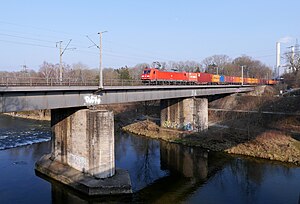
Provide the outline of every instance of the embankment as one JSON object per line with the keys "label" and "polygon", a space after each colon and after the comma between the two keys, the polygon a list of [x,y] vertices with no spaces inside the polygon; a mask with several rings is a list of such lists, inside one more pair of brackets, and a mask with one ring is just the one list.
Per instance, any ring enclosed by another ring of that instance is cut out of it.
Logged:
{"label": "embankment", "polygon": [[[186,145],[197,146],[215,151],[222,151],[227,153],[251,156],[254,157],[293,163],[300,166],[300,108],[298,104],[300,104],[300,97],[274,97],[272,88],[268,87],[264,87],[256,92],[244,95],[236,94],[211,102],[209,106],[215,109],[224,109],[227,111],[209,111],[210,126],[208,131],[200,133],[194,133],[162,128],[148,120],[140,121],[124,126],[123,130],[139,135],[162,139],[167,141],[181,143]],[[274,114],[264,114],[263,111],[279,112],[294,113],[292,114],[282,114],[278,115]],[[238,113],[229,112],[232,110],[243,110],[247,112]],[[258,111],[253,113],[246,111]]]}

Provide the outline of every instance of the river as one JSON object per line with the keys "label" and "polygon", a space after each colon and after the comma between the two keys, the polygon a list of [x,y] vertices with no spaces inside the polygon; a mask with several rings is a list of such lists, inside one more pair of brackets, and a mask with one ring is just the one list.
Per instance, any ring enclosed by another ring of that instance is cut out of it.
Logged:
{"label": "river", "polygon": [[42,155],[51,151],[49,122],[42,122],[9,117],[0,115],[0,182],[0,203],[104,203],[182,203],[300,203],[300,168],[280,163],[257,159],[236,156],[232,156],[211,152],[198,148],[186,147],[181,145],[168,143],[143,137],[139,137],[125,133],[117,133],[115,137],[116,167],[125,169],[129,171],[134,192],[132,196],[121,197],[119,196],[88,198],[56,182],[47,180],[36,174],[34,170],[34,164]]}

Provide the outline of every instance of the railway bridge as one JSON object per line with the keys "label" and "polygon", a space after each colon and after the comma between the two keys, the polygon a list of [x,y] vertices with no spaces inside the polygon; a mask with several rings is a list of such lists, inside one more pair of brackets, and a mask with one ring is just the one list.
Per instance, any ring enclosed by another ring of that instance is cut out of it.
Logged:
{"label": "railway bridge", "polygon": [[113,112],[106,110],[93,108],[98,105],[107,104],[136,102],[140,101],[161,100],[161,124],[167,121],[182,126],[189,123],[194,131],[203,131],[208,128],[208,103],[207,96],[245,92],[252,91],[254,88],[250,86],[232,85],[197,85],[145,86],[138,85],[136,86],[105,86],[101,89],[94,85],[62,84],[52,84],[42,85],[29,83],[23,84],[0,84],[0,112],[27,111],[32,110],[51,109],[52,147],[52,151],[50,155],[46,155],[39,160],[36,164],[36,170],[41,173],[51,178],[59,181],[89,195],[131,193],[131,185],[129,176],[127,171],[115,168],[114,141],[114,119]]}

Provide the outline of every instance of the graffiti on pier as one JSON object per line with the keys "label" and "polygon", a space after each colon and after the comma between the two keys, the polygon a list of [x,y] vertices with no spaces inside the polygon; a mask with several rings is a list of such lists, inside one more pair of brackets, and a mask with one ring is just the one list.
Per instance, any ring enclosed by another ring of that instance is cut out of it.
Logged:
{"label": "graffiti on pier", "polygon": [[161,125],[166,128],[179,129],[179,124],[177,122],[173,122],[166,120],[168,121],[163,121],[165,122]]}
{"label": "graffiti on pier", "polygon": [[92,95],[88,96],[84,96],[84,105],[86,106],[99,105],[101,102],[101,97],[98,95]]}
{"label": "graffiti on pier", "polygon": [[180,124],[176,122],[174,122],[167,120],[168,121],[164,121],[162,125],[162,127],[176,129],[188,131],[192,131],[194,130],[193,125],[189,122],[185,124]]}
{"label": "graffiti on pier", "polygon": [[182,129],[186,131],[193,131],[193,127],[191,123],[189,122],[187,123],[185,125],[184,124]]}

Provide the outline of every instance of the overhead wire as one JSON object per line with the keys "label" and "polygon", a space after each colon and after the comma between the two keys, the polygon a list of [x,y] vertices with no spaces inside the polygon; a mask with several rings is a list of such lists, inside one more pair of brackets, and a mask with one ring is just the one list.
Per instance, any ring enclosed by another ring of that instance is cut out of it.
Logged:
{"label": "overhead wire", "polygon": [[28,28],[32,28],[38,30],[42,30],[50,32],[62,34],[67,35],[73,35],[75,34],[69,33],[68,33],[61,31],[54,30],[45,28],[43,28],[35,26],[27,25],[23,25],[15,23],[14,23],[3,21],[0,20],[0,25],[1,23],[4,24],[16,26]]}
{"label": "overhead wire", "polygon": [[44,45],[38,44],[28,43],[22,42],[10,41],[6,40],[2,40],[0,39],[1,42],[9,43],[23,45],[27,45],[40,47],[51,48],[57,49],[54,45],[53,47],[51,46]]}
{"label": "overhead wire", "polygon": [[[122,54],[124,53],[120,53],[112,51],[107,51],[103,53],[103,55],[108,56],[115,58],[122,58],[128,60],[128,58],[134,59],[145,60],[153,60],[170,61],[174,61],[168,57],[159,57],[163,55],[156,52],[147,51],[138,47],[139,48],[123,43],[117,43],[110,41],[106,41],[109,43],[115,44],[119,46],[135,50],[139,50],[143,52],[144,54],[140,55],[140,51],[139,54],[127,55]],[[17,23],[13,23],[2,21],[0,21],[0,23],[5,24],[22,27],[31,28],[39,30],[50,31],[54,33],[57,33],[71,36],[75,35],[73,34],[64,32],[50,29],[33,26],[16,24]],[[55,43],[55,41],[46,40],[38,38],[26,37],[18,35],[7,34],[5,33],[0,33],[1,36],[30,40],[41,42],[51,43]],[[57,47],[39,44],[23,42],[19,42],[8,40],[6,40],[0,39],[1,42],[11,43],[16,44],[33,46],[49,48],[55,48]],[[75,45],[73,42],[72,45],[77,47],[80,49],[74,50],[78,52],[83,52],[87,53],[96,54],[97,53],[87,51],[88,47],[86,47],[85,43],[81,44],[77,44],[78,41],[76,39]],[[257,56],[254,58],[261,58],[275,56],[273,55],[265,55],[261,56]],[[259,51],[251,52],[247,52],[250,53],[256,53]],[[76,35],[82,37],[85,35]],[[21,34],[23,33],[19,32],[17,33]]]}
{"label": "overhead wire", "polygon": [[[106,55],[114,57],[128,58],[137,59],[144,59],[142,60],[149,59],[153,59],[153,58],[157,59],[157,57],[148,56],[134,55],[133,56],[123,55],[119,53],[110,52],[110,54],[106,52],[105,56]],[[45,40],[34,38],[32,38],[20,36],[8,34],[0,33],[1,36],[5,36],[10,37],[24,39],[28,40],[32,40],[42,42],[53,43],[53,44],[57,42]],[[45,47],[53,48],[53,47],[45,45],[29,43],[21,42],[6,40],[2,40],[0,41],[9,43],[18,44],[34,46]],[[80,46],[81,50],[79,51],[83,52],[96,54],[97,53],[90,52],[82,49],[88,48],[78,44],[74,44],[72,45],[79,46]],[[162,60],[164,59],[159,59]]]}
{"label": "overhead wire", "polygon": [[[128,61],[141,60],[146,60],[144,61],[153,60],[165,60],[167,59],[159,58],[154,56],[136,55],[122,55],[124,54],[114,52],[106,51],[105,53],[104,51],[104,56],[108,56],[113,58],[124,59]],[[15,44],[24,45],[34,46],[39,47],[52,48],[56,49],[56,47],[52,46],[24,42],[20,42],[7,40],[0,39],[1,42],[11,43]],[[5,36],[17,38],[42,42],[53,43],[54,45],[54,41],[51,41],[34,38],[30,38],[26,37],[13,35],[0,33],[0,35]],[[92,54],[97,55],[98,53],[90,51],[84,50],[89,48],[85,47],[82,46],[80,49],[74,50],[78,52],[88,53]],[[274,56],[273,53],[272,55],[256,56],[254,57],[257,58],[261,58]],[[167,61],[171,61],[173,60],[169,60]]]}
{"label": "overhead wire", "polygon": [[52,41],[51,41],[39,39],[26,37],[13,35],[8,34],[0,33],[1,36],[13,37],[16,38],[25,39],[37,41],[43,42],[54,43],[56,42]]}

